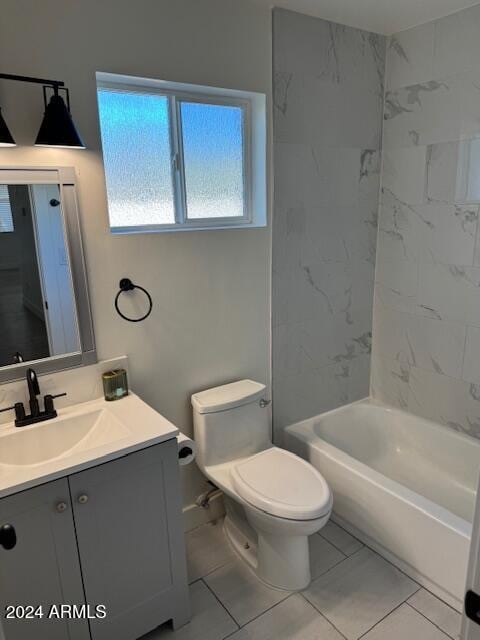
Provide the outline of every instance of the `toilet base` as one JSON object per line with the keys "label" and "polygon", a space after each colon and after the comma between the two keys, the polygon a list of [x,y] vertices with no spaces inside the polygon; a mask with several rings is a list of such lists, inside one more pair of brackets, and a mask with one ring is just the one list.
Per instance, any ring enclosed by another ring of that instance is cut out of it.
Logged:
{"label": "toilet base", "polygon": [[[293,592],[305,589],[311,581],[308,536],[321,529],[328,520],[329,515],[322,519],[309,522],[311,529],[302,535],[292,535],[293,522],[285,521],[285,526],[287,535],[273,534],[265,530],[264,514],[257,514],[251,510],[247,511],[227,497],[226,501],[226,514],[224,522],[224,530],[227,538],[234,550],[240,557],[255,573],[259,579],[270,587],[279,590]],[[275,528],[278,532],[278,522]]]}
{"label": "toilet base", "polygon": [[258,557],[257,576],[269,585],[285,591],[299,591],[304,589],[309,585],[311,580],[309,551],[308,536],[293,537],[265,535],[260,533],[258,537]]}
{"label": "toilet base", "polygon": [[257,543],[253,531],[246,533],[243,527],[239,527],[237,522],[226,514],[223,526],[225,535],[232,548],[240,558],[248,564],[251,569],[257,572]]}

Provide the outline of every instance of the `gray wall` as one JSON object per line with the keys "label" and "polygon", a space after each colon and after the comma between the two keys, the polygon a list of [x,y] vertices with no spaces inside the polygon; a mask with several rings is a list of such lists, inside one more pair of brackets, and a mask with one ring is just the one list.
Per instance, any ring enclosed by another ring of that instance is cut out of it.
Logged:
{"label": "gray wall", "polygon": [[[192,432],[189,394],[202,388],[243,377],[269,382],[269,338],[270,228],[119,236],[109,234],[96,98],[95,70],[264,92],[271,96],[271,15],[267,7],[259,7],[248,0],[101,0],[3,0],[0,28],[0,59],[4,71],[63,80],[70,88],[73,115],[87,144],[87,151],[50,150],[32,147],[43,113],[41,87],[4,82],[0,84],[1,109],[20,147],[0,150],[0,165],[53,165],[74,166],[78,173],[79,195],[96,338],[100,359],[126,353],[129,357],[132,387],[148,402],[188,434]],[[122,321],[113,309],[113,300],[121,276],[128,276],[151,291],[154,302],[153,315],[145,322],[133,325]],[[184,473],[184,498],[187,505],[204,488],[193,464]]]}
{"label": "gray wall", "polygon": [[395,35],[389,40],[387,90],[385,108],[382,196],[377,257],[373,343],[372,394],[379,399],[480,438],[480,245],[478,231],[480,192],[480,99],[478,66],[480,62],[480,4],[470,9]]}
{"label": "gray wall", "polygon": [[274,147],[275,181],[273,234],[273,286],[272,311],[274,424],[279,442],[284,425],[315,415],[369,395],[373,292],[378,202],[385,52],[385,40],[382,36],[284,10],[274,10]]}

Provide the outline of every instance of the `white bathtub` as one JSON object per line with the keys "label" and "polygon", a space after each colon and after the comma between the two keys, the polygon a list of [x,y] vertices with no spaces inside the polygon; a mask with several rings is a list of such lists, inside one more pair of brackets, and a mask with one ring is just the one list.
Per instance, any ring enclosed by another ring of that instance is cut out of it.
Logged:
{"label": "white bathtub", "polygon": [[331,487],[334,497],[334,519],[426,587],[457,608],[461,608],[464,592],[478,472],[480,467],[480,442],[442,426],[401,411],[364,400],[290,426],[285,431],[285,447],[311,462],[323,475]]}

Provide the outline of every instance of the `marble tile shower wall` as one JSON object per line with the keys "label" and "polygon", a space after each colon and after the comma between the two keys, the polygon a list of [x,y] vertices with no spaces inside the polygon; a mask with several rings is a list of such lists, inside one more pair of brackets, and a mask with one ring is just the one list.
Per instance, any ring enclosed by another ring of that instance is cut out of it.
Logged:
{"label": "marble tile shower wall", "polygon": [[379,221],[375,293],[371,390],[373,395],[381,400],[480,438],[480,230],[479,226],[480,180],[480,9],[479,5],[448,17],[395,35],[389,39],[384,122],[382,191]]}
{"label": "marble tile shower wall", "polygon": [[282,427],[295,421],[321,413],[369,395],[373,294],[377,224],[386,41],[382,36],[284,10],[274,10],[274,145],[275,185],[273,231],[273,379],[274,423],[277,441],[281,441]]}

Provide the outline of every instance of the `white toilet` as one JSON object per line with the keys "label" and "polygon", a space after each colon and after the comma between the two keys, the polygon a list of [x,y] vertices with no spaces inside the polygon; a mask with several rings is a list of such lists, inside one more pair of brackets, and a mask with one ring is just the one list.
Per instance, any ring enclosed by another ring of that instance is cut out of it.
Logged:
{"label": "white toilet", "polygon": [[225,493],[226,516],[224,525],[226,535],[236,551],[254,570],[260,579],[276,588],[291,591],[304,589],[310,583],[310,571],[308,537],[321,529],[328,521],[332,507],[332,495],[322,475],[307,462],[287,451],[274,446],[271,441],[268,404],[264,399],[265,385],[249,380],[243,380],[194,394],[192,400],[194,419],[194,435],[197,446],[197,461],[201,472]]}

